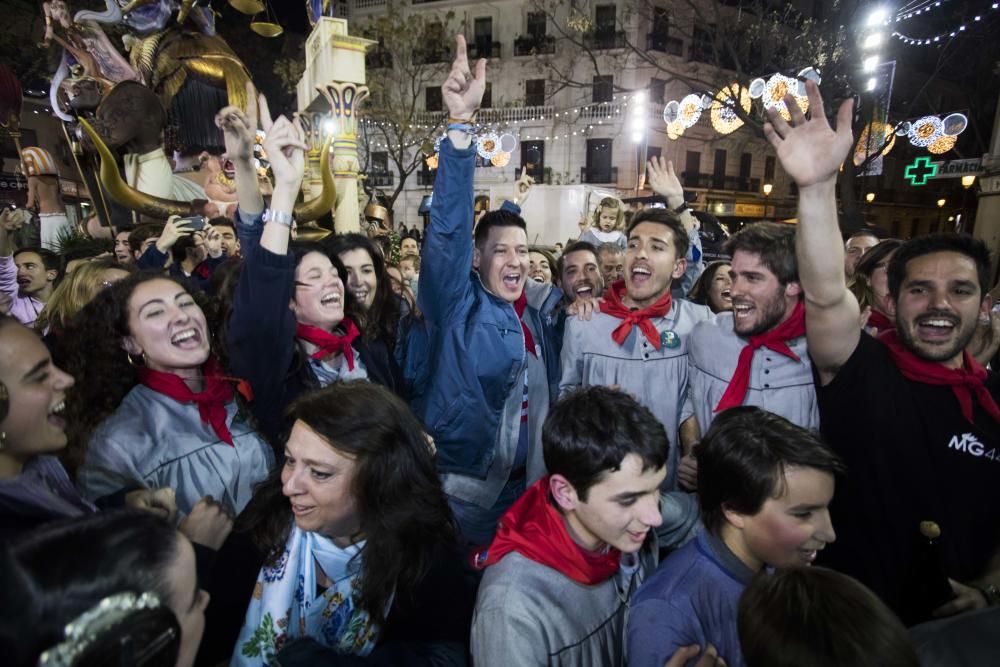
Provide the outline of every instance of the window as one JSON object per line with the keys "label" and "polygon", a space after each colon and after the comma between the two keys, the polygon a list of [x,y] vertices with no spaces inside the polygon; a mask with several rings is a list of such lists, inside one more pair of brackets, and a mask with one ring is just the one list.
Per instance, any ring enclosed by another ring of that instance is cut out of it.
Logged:
{"label": "window", "polygon": [[485,91],[482,99],[480,105],[481,108],[492,108],[492,84],[488,81],[485,86]]}
{"label": "window", "polygon": [[440,86],[434,86],[425,88],[425,111],[438,112],[443,111],[443,106],[441,88]]}
{"label": "window", "polygon": [[388,163],[388,153],[383,151],[378,151],[376,152],[372,152],[370,158],[370,167],[369,171],[373,173],[385,174],[389,172]]}
{"label": "window", "polygon": [[704,187],[700,178],[700,167],[701,153],[697,151],[686,151],[685,171],[682,174],[682,182],[685,187]]}
{"label": "window", "polygon": [[766,156],[765,158],[764,177],[765,183],[774,183],[776,161],[774,156]]}
{"label": "window", "polygon": [[609,75],[593,76],[593,97],[592,101],[595,103],[610,102],[613,100],[613,76]]}
{"label": "window", "polygon": [[583,170],[582,182],[597,183],[608,183],[617,180],[612,167],[612,139],[587,139],[586,165]]}
{"label": "window", "polygon": [[531,79],[525,81],[525,106],[543,106],[545,103],[545,79]]}
{"label": "window", "polygon": [[741,153],[739,176],[741,180],[745,180],[749,179],[751,174],[753,157],[751,153]]}
{"label": "window", "polygon": [[540,182],[544,179],[544,157],[545,145],[544,141],[524,141],[520,143],[520,149],[521,169]]}
{"label": "window", "polygon": [[659,7],[655,7],[654,10],[652,30],[653,33],[664,38],[668,37],[669,27],[669,14],[666,8]]}
{"label": "window", "polygon": [[646,158],[647,162],[651,159],[655,157],[660,157],[662,153],[662,148],[657,146],[647,146],[646,154]]}
{"label": "window", "polygon": [[713,173],[712,184],[713,188],[720,189],[725,188],[726,167],[727,157],[727,150],[717,149],[714,153]]}
{"label": "window", "polygon": [[693,29],[693,37],[689,53],[689,60],[704,62],[712,62],[714,59],[713,35],[714,31],[714,25],[709,30],[695,25]]}
{"label": "window", "polygon": [[649,98],[651,102],[662,103],[664,102],[666,80],[663,80],[654,78],[650,80],[649,91]]}
{"label": "window", "polygon": [[529,12],[527,16],[527,34],[532,37],[537,38],[542,38],[546,36],[547,24],[546,14],[543,12]]}
{"label": "window", "polygon": [[616,6],[612,4],[610,5],[598,5],[595,9],[595,32],[599,34],[606,34],[615,32],[616,20]]}
{"label": "window", "polygon": [[474,43],[477,57],[492,57],[492,48],[493,38],[491,17],[482,17],[474,19]]}

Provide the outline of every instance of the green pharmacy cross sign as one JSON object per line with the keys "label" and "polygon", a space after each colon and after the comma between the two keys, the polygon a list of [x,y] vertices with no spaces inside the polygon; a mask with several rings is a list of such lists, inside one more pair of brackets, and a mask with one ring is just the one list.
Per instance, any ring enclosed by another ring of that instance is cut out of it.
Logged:
{"label": "green pharmacy cross sign", "polygon": [[927,156],[921,156],[916,158],[914,162],[905,168],[904,173],[904,177],[911,182],[912,186],[921,186],[926,184],[927,180],[936,176],[938,172],[939,165],[935,162],[931,162]]}

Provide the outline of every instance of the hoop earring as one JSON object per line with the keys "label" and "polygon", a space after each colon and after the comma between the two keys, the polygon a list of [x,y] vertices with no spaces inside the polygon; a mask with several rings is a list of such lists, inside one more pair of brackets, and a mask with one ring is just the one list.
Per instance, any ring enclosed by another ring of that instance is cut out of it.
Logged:
{"label": "hoop earring", "polygon": [[4,448],[5,450],[6,442],[6,433],[2,431],[0,431],[0,450],[1,452]]}
{"label": "hoop earring", "polygon": [[144,352],[140,358],[141,362],[135,360],[135,359],[132,355],[126,352],[126,357],[129,365],[136,368],[145,366],[145,355]]}

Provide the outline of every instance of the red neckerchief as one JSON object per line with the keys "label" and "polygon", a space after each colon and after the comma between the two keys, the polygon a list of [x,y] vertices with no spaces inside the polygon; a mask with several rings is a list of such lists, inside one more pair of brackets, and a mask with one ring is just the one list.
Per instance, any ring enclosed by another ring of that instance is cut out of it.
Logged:
{"label": "red neckerchief", "polygon": [[973,424],[972,400],[974,396],[986,412],[1000,424],[1000,409],[985,386],[987,372],[967,351],[963,350],[963,369],[950,369],[939,363],[924,360],[919,358],[900,341],[895,330],[889,330],[879,335],[877,339],[888,348],[898,369],[905,378],[917,382],[933,385],[947,385],[951,387],[959,403],[963,416]]}
{"label": "red neckerchief", "polygon": [[764,347],[798,362],[800,358],[788,347],[787,342],[805,335],[805,310],[803,301],[799,300],[789,317],[773,329],[749,338],[749,342],[742,349],[738,358],[737,366],[727,388],[714,411],[719,412],[742,404],[749,386],[752,360],[756,349]]}
{"label": "red neckerchief", "polygon": [[147,367],[139,368],[139,379],[142,384],[157,392],[182,403],[196,403],[201,420],[210,425],[217,437],[233,447],[234,443],[226,423],[227,419],[225,405],[233,399],[233,391],[228,379],[223,376],[217,360],[210,356],[202,368],[204,387],[202,392],[192,392],[182,378],[175,374],[153,370]]}
{"label": "red neckerchief", "polygon": [[638,325],[641,331],[657,351],[661,349],[660,335],[650,318],[662,317],[668,314],[672,305],[672,297],[669,291],[651,306],[641,309],[631,309],[623,303],[622,298],[625,294],[625,280],[618,280],[604,293],[604,301],[601,305],[600,311],[611,315],[624,321],[612,332],[612,338],[619,346],[623,344],[634,326]]}
{"label": "red neckerchief", "polygon": [[883,314],[873,309],[872,309],[865,327],[874,328],[877,332],[881,333],[895,328],[895,323]]}
{"label": "red neckerchief", "polygon": [[339,353],[343,354],[347,363],[349,372],[354,370],[354,352],[351,344],[360,334],[359,330],[350,318],[344,317],[339,326],[346,332],[342,335],[335,335],[320,328],[299,323],[296,328],[296,336],[318,347],[318,350],[311,355],[311,359],[322,360],[334,354]]}
{"label": "red neckerchief", "polygon": [[500,518],[496,535],[488,548],[473,554],[473,564],[478,569],[484,569],[500,561],[506,554],[515,551],[532,560],[555,570],[575,581],[588,586],[604,582],[618,571],[622,552],[612,547],[602,554],[585,553],[570,537],[560,514],[549,501],[549,477],[547,476],[532,484],[524,493]]}
{"label": "red neckerchief", "polygon": [[521,326],[524,336],[525,349],[537,358],[537,354],[533,337],[529,329],[525,323],[523,317],[527,304],[526,292],[523,289],[521,294],[513,304]]}

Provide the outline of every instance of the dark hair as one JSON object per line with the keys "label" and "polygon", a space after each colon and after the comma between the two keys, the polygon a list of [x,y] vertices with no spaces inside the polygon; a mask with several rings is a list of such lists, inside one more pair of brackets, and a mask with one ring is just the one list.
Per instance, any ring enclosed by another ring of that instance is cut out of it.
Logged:
{"label": "dark hair", "polygon": [[[440,483],[422,425],[403,401],[385,388],[365,381],[339,382],[301,395],[287,410],[291,422],[301,421],[337,451],[353,459],[356,465],[351,491],[360,520],[360,530],[366,541],[362,554],[362,573],[359,588],[359,604],[380,624],[384,619],[384,611],[390,596],[410,596],[432,565],[438,548],[455,544],[454,520]],[[250,532],[271,563],[281,555],[293,522],[289,502],[281,493],[280,465],[261,486],[240,519],[238,529]]]}
{"label": "dark hair", "polygon": [[16,262],[16,256],[26,253],[34,253],[38,255],[46,271],[52,270],[59,273],[61,269],[61,261],[59,255],[48,249],[35,246],[30,247],[25,247],[17,249],[12,255]]}
{"label": "dark hair", "polygon": [[138,252],[142,249],[142,245],[151,238],[158,237],[162,234],[164,227],[164,223],[146,223],[133,228],[128,238],[129,246],[133,253]]}
{"label": "dark hair", "polygon": [[779,223],[767,222],[760,222],[746,226],[727,240],[723,249],[731,258],[737,250],[759,255],[761,261],[777,278],[782,286],[799,281],[795,247],[795,227]]}
{"label": "dark hair", "polygon": [[[67,394],[67,435],[69,443],[63,455],[64,466],[72,473],[82,461],[90,435],[94,428],[117,409],[125,396],[138,382],[137,370],[120,344],[122,339],[130,335],[129,324],[129,301],[136,288],[143,283],[155,280],[169,281],[190,292],[187,286],[161,271],[152,270],[137,272],[113,284],[96,295],[71,321],[66,331],[66,370],[77,380],[74,386]],[[209,310],[204,302],[198,302],[205,312]],[[197,301],[202,297],[192,293]]]}
{"label": "dark hair", "polygon": [[844,667],[850,665],[877,665],[881,667],[918,667],[919,661],[906,629],[889,608],[867,588],[849,576],[821,567],[795,567],[779,570],[773,574],[761,574],[744,590],[739,603],[737,622],[744,663],[749,667]]}
{"label": "dark hair", "polygon": [[191,235],[181,236],[170,249],[174,262],[180,263],[186,259],[189,252],[196,247],[195,237],[192,233]]}
{"label": "dark hair", "polygon": [[[565,247],[558,261],[560,274],[561,276],[565,256],[571,253],[576,252],[584,251],[592,253],[595,261],[599,261],[598,252],[597,248],[589,242],[585,241],[573,241]],[[604,245],[613,245],[618,248],[617,244],[601,244]]]}
{"label": "dark hair", "polygon": [[211,218],[206,222],[213,227],[227,227],[232,229],[236,233],[236,226],[234,221],[223,215],[222,215]]}
{"label": "dark hair", "polygon": [[718,271],[724,266],[731,266],[730,261],[726,260],[718,260],[707,265],[697,280],[688,293],[688,298],[695,303],[711,306],[709,295],[711,286]]}
{"label": "dark hair", "polygon": [[689,246],[689,240],[688,235],[678,215],[672,210],[661,208],[646,208],[636,214],[632,219],[627,228],[626,237],[630,238],[633,231],[638,225],[647,222],[651,222],[667,226],[673,233],[676,258],[681,259],[686,257]]}
{"label": "dark hair", "polygon": [[868,236],[876,239],[877,240],[882,240],[884,236],[883,232],[877,228],[873,227],[863,227],[852,232],[845,241],[845,243],[851,239],[855,238],[859,238],[863,236]]}
{"label": "dark hair", "polygon": [[[330,255],[337,258],[338,271],[343,265],[339,255],[354,250],[364,250],[371,259],[376,278],[376,289],[371,307],[367,309],[366,318],[367,327],[361,331],[370,339],[382,339],[391,351],[395,346],[400,313],[399,299],[392,289],[383,255],[366,236],[355,233],[330,235],[320,243],[327,248]],[[346,268],[342,275],[345,288],[348,281]]]}
{"label": "dark hair", "polygon": [[755,406],[739,406],[727,410],[718,415],[694,452],[698,465],[698,491],[703,525],[713,533],[718,534],[725,520],[723,511],[727,509],[746,515],[757,514],[767,499],[780,496],[784,489],[785,469],[794,467],[815,469],[839,476],[845,472],[844,464],[816,435],[782,417]]}
{"label": "dark hair", "polygon": [[634,454],[642,459],[644,471],[651,468],[657,470],[667,465],[669,441],[662,423],[648,409],[626,393],[603,386],[591,386],[570,392],[551,407],[543,425],[542,437],[544,461],[549,473],[562,475],[572,484],[581,501],[586,502],[590,487],[600,482],[605,473],[617,470],[627,455]]}
{"label": "dark hair", "polygon": [[560,278],[560,269],[559,264],[551,252],[546,249],[539,246],[529,246],[529,253],[536,253],[541,255],[545,258],[549,265],[552,276],[550,284],[555,284]]}
{"label": "dark hair", "polygon": [[490,229],[509,226],[518,227],[527,233],[527,228],[524,220],[520,215],[504,209],[498,209],[500,210],[490,211],[483,215],[476,226],[474,233],[474,245],[481,250],[484,248]]}
{"label": "dark hair", "polygon": [[[35,666],[41,653],[64,641],[66,625],[110,595],[129,592],[139,595],[150,591],[158,595],[162,606],[157,609],[134,612],[98,637],[72,664],[79,666],[134,665],[173,667],[176,662],[181,636],[178,620],[169,607],[173,596],[169,572],[176,562],[180,537],[174,526],[148,512],[136,510],[117,510],[49,523],[33,530],[3,552],[0,572],[4,593],[1,604],[4,622],[0,628],[0,650],[5,656],[5,663],[18,667]],[[146,661],[135,660],[146,649]]]}
{"label": "dark hair", "polygon": [[948,232],[918,237],[904,242],[893,256],[888,268],[889,292],[894,299],[898,298],[900,289],[906,277],[906,266],[909,261],[925,255],[940,252],[955,252],[966,256],[975,263],[977,272],[981,298],[990,288],[991,264],[989,250],[983,242],[969,235]]}
{"label": "dark hair", "polygon": [[617,243],[605,242],[596,248],[595,255],[600,261],[600,254],[602,253],[609,252],[618,255],[623,255],[624,251]]}
{"label": "dark hair", "polygon": [[861,258],[855,268],[855,279],[849,287],[857,298],[859,306],[863,309],[869,307],[881,309],[883,305],[875,303],[876,299],[871,284],[872,275],[879,264],[885,262],[885,258],[898,249],[903,242],[897,239],[887,239],[870,248]]}

